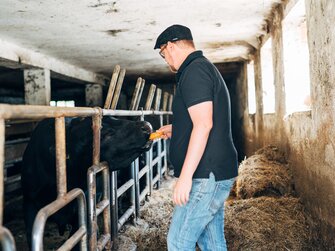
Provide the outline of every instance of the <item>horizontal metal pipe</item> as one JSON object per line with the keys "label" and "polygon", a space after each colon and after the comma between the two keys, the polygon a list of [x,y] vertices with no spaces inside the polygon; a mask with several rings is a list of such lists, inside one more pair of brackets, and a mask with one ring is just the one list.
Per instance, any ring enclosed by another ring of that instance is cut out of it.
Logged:
{"label": "horizontal metal pipe", "polygon": [[98,251],[102,251],[107,244],[109,240],[110,241],[111,240],[111,236],[108,234],[104,234],[102,235],[101,235],[97,243],[97,245],[96,250]]}
{"label": "horizontal metal pipe", "polygon": [[123,225],[129,218],[134,212],[135,211],[135,207],[133,206],[129,208],[120,218],[118,222],[118,230],[120,230],[120,229]]}
{"label": "horizontal metal pipe", "polygon": [[[79,107],[58,107],[46,106],[24,105],[16,105],[0,104],[0,118],[7,119],[38,119],[60,117],[79,117],[92,116],[99,113],[99,108]],[[131,116],[154,115],[172,115],[172,112],[154,111],[139,111],[117,110],[112,110],[102,109],[103,115],[118,116]]]}
{"label": "horizontal metal pipe", "polygon": [[97,216],[101,214],[104,209],[109,206],[110,201],[108,200],[103,200],[99,202],[96,206],[96,214]]}
{"label": "horizontal metal pipe", "polygon": [[159,161],[160,160],[160,156],[157,156],[156,158],[152,160],[152,166],[156,165]]}
{"label": "horizontal metal pipe", "polygon": [[57,251],[64,251],[71,250],[87,233],[86,232],[86,227],[82,226],[67,240],[66,241],[62,246],[57,249]]}
{"label": "horizontal metal pipe", "polygon": [[134,185],[134,179],[131,179],[128,181],[119,188],[117,190],[117,197],[119,197],[132,186]]}
{"label": "horizontal metal pipe", "polygon": [[138,175],[139,175],[139,179],[143,177],[143,175],[147,174],[145,173],[149,171],[149,165],[147,165],[141,169]]}
{"label": "horizontal metal pipe", "polygon": [[103,115],[118,116],[134,116],[151,115],[172,115],[172,112],[165,111],[152,111],[154,110],[149,111],[145,111],[137,110],[133,111],[123,110],[107,110],[103,109]]}

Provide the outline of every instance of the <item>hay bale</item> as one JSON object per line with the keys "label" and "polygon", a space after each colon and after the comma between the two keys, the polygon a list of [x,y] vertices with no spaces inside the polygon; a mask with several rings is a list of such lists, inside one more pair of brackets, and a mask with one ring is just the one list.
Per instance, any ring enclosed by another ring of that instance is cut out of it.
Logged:
{"label": "hay bale", "polygon": [[311,250],[312,236],[312,231],[309,224],[309,219],[304,210],[303,206],[298,198],[290,197],[273,198],[271,197],[262,197],[250,199],[230,201],[225,204],[225,233],[229,250],[257,250],[261,251],[276,250],[293,250],[297,251],[302,250]]}
{"label": "hay bale", "polygon": [[255,152],[255,155],[262,155],[266,157],[269,161],[276,161],[280,163],[285,164],[287,163],[285,153],[281,152],[277,146],[272,145],[268,145],[268,146],[262,148]]}
{"label": "hay bale", "polygon": [[239,174],[236,180],[236,199],[245,199],[254,197],[267,196],[282,196],[291,194],[293,190],[292,178],[290,174],[287,166],[275,161],[270,161],[263,155],[253,155],[241,163],[239,170]]}

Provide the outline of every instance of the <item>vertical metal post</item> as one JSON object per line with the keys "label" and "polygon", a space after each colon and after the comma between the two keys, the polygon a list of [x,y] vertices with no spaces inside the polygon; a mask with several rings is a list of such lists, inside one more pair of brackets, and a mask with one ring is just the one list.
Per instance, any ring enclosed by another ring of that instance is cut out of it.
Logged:
{"label": "vertical metal post", "polygon": [[5,152],[4,147],[5,149],[5,123],[4,119],[1,118],[0,121],[0,225],[1,227],[3,222],[3,218],[4,196],[4,174]]}
{"label": "vertical metal post", "polygon": [[136,221],[140,216],[140,194],[139,177],[139,158],[137,158],[134,162],[134,177],[135,195],[135,215]]}
{"label": "vertical metal post", "polygon": [[153,168],[152,164],[153,156],[153,149],[152,146],[148,153],[149,157],[149,194],[152,195],[153,185]]}
{"label": "vertical metal post", "polygon": [[64,196],[67,192],[67,188],[66,167],[66,149],[65,128],[65,120],[64,116],[59,118],[55,118],[55,131],[56,153],[56,158],[57,186],[57,190],[58,198]]}
{"label": "vertical metal post", "polygon": [[159,176],[159,178],[157,182],[157,189],[161,188],[160,187],[161,180],[162,176],[162,153],[161,155],[162,151],[162,141],[164,140],[160,139],[157,142],[157,153],[158,151],[157,155],[158,159],[157,165],[157,169]]}
{"label": "vertical metal post", "polygon": [[[104,169],[102,174],[103,176],[103,187],[104,185],[103,192],[103,200],[109,200],[109,205],[104,209],[103,214],[104,233],[106,234],[110,234],[111,236],[111,224],[110,205],[111,201],[110,192],[110,184],[109,169],[107,168],[105,169]],[[108,242],[105,247],[105,250],[111,250],[111,242]]]}
{"label": "vertical metal post", "polygon": [[116,238],[118,233],[118,206],[117,187],[117,171],[115,171],[111,172],[111,179],[110,177],[111,182],[111,205],[112,223],[111,221],[112,238],[113,242]]}
{"label": "vertical metal post", "polygon": [[[97,246],[97,228],[98,230],[97,221],[97,217],[95,207],[96,209],[96,182],[95,175],[88,175],[88,184],[89,188],[88,199],[88,205],[89,211],[88,209],[89,223],[89,250],[94,251]],[[93,141],[93,155],[92,159],[93,165],[99,165],[100,159],[100,139],[101,117],[101,113],[97,114],[99,115],[94,115],[92,118]]]}
{"label": "vertical metal post", "polygon": [[135,208],[134,209],[133,213],[134,217],[133,221],[135,221],[136,215],[136,209],[135,211],[136,205],[136,191],[134,190],[136,190],[135,186],[136,188],[135,173],[135,162],[134,160],[131,164],[131,178],[134,182],[134,184],[131,188],[131,194],[130,198],[131,202],[131,207]]}

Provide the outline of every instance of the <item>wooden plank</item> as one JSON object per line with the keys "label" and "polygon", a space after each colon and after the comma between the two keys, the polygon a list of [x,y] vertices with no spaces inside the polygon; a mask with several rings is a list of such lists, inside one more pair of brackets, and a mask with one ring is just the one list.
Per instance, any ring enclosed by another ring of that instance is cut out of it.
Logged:
{"label": "wooden plank", "polygon": [[156,87],[156,85],[152,84],[151,84],[148,94],[146,102],[144,109],[146,110],[150,110],[152,105],[153,99],[155,93]]}
{"label": "wooden plank", "polygon": [[110,83],[107,95],[104,106],[104,109],[109,109],[111,106],[112,101],[114,93],[116,86],[117,81],[120,71],[120,66],[118,65],[117,64],[114,68],[114,69]]}

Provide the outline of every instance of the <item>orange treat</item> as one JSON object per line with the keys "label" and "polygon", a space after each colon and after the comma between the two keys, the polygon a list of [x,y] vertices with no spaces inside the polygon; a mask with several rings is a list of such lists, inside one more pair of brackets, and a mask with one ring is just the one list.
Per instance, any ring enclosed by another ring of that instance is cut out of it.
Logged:
{"label": "orange treat", "polygon": [[160,138],[163,134],[163,132],[157,131],[152,133],[151,132],[149,139],[152,140]]}

